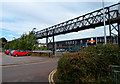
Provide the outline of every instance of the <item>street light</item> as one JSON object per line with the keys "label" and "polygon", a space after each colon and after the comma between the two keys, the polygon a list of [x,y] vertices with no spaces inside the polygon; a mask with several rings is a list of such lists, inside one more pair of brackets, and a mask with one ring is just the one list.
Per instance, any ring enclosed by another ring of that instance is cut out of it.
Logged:
{"label": "street light", "polygon": [[105,17],[105,13],[104,4],[104,0],[102,0],[103,10],[103,15],[104,27],[104,42],[106,45],[106,30]]}
{"label": "street light", "polygon": [[35,34],[35,31],[33,31],[37,29],[35,28],[32,29],[32,30]]}
{"label": "street light", "polygon": [[36,28],[33,28],[34,31]]}

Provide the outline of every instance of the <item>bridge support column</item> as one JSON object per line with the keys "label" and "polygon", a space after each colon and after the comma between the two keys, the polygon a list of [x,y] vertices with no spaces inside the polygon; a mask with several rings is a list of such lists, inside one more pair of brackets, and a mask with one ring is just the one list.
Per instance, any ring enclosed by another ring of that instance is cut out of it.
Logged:
{"label": "bridge support column", "polygon": [[[119,35],[120,27],[119,28],[120,23],[113,23],[115,24],[111,24],[109,25],[110,29],[109,27],[110,31],[110,42],[112,43],[114,43],[117,44],[115,43],[119,44],[119,37],[120,33]],[[118,36],[118,40],[117,42],[117,38]]]}
{"label": "bridge support column", "polygon": [[109,28],[110,38],[110,43],[113,43],[112,31],[111,27],[112,25],[113,24],[109,24]]}
{"label": "bridge support column", "polygon": [[118,40],[119,50],[120,48],[120,23],[118,23]]}
{"label": "bridge support column", "polygon": [[[48,51],[48,38],[47,36],[46,38],[46,43],[47,49]],[[48,36],[48,28],[46,28],[46,35]]]}
{"label": "bridge support column", "polygon": [[55,55],[55,43],[54,34],[53,37],[53,55]]}
{"label": "bridge support column", "polygon": [[46,45],[48,51],[48,36],[46,39]]}

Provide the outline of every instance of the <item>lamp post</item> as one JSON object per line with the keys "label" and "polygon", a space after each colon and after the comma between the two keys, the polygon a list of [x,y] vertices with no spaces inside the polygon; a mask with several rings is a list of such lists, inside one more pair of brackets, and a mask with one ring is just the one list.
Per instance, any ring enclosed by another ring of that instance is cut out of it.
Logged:
{"label": "lamp post", "polygon": [[[36,28],[33,28],[32,31],[35,36],[36,33],[35,32]],[[36,45],[37,42],[36,35],[34,40],[36,41],[34,41]]]}
{"label": "lamp post", "polygon": [[35,31],[33,31],[37,29],[35,28],[32,29],[32,30],[35,34]]}
{"label": "lamp post", "polygon": [[103,15],[104,27],[104,44],[106,44],[106,30],[105,17],[105,13],[104,4],[104,0],[102,0],[103,11]]}

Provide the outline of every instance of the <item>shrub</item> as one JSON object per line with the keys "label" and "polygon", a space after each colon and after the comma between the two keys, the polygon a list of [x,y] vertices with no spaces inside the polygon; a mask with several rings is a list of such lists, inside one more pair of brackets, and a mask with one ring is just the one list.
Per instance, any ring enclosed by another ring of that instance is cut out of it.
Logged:
{"label": "shrub", "polygon": [[32,56],[45,57],[56,57],[54,56],[50,53],[42,53],[34,52],[30,52],[31,57]]}
{"label": "shrub", "polygon": [[108,45],[101,45],[91,46],[79,52],[73,53],[68,54],[62,57],[61,58],[58,62],[57,73],[58,71],[58,78],[59,78],[61,82],[69,82],[73,84],[82,83],[89,83],[91,82],[100,83],[102,82],[107,83],[112,81],[112,79],[109,75],[109,72],[112,70],[107,66],[112,65],[120,65],[120,53],[118,51],[118,46],[116,45],[110,44],[106,44]]}

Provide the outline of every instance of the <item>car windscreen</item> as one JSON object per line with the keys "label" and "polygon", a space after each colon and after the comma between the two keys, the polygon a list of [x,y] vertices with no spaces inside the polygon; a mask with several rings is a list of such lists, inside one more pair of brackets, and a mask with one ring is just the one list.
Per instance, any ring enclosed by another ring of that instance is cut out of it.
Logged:
{"label": "car windscreen", "polygon": [[22,51],[19,52],[26,52],[24,51],[20,50]]}
{"label": "car windscreen", "polygon": [[11,53],[12,53],[16,50],[12,50]]}

